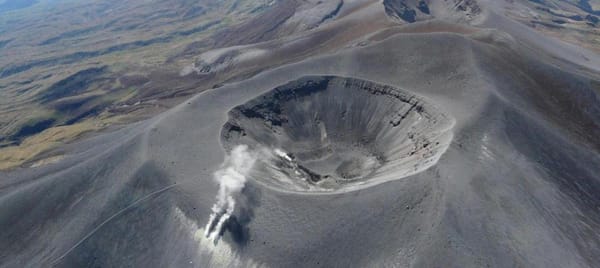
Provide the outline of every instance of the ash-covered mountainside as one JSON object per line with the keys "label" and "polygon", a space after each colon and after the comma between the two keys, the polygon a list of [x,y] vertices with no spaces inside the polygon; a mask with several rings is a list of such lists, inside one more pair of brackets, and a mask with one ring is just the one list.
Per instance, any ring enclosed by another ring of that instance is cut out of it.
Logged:
{"label": "ash-covered mountainside", "polygon": [[600,60],[596,19],[600,5],[595,1],[389,0],[167,1],[97,1],[86,6],[79,2],[39,0],[16,6],[14,1],[4,1],[0,25],[0,247],[0,267],[600,267]]}

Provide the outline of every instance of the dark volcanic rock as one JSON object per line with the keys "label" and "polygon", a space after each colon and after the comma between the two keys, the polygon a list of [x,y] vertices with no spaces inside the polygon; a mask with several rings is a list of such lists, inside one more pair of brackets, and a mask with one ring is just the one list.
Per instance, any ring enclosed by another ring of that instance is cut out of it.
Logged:
{"label": "dark volcanic rock", "polygon": [[401,19],[407,22],[411,23],[416,21],[416,11],[408,6],[405,1],[397,0],[384,0],[383,5],[384,3],[386,13],[390,16]]}

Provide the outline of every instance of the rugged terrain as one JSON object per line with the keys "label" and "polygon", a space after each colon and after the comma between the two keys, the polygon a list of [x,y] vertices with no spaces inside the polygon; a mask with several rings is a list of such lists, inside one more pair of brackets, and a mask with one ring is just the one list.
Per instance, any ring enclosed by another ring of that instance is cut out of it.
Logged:
{"label": "rugged terrain", "polygon": [[580,267],[600,267],[600,62],[597,19],[600,8],[598,1],[369,0],[283,1],[142,1],[81,3],[74,1],[0,2],[0,126],[1,130],[0,171],[0,266],[117,267]]}

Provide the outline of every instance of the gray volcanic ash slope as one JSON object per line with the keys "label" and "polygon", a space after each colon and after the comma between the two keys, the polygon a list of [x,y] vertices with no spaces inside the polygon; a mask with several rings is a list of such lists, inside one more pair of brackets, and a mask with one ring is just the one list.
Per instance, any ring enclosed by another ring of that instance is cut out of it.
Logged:
{"label": "gray volcanic ash slope", "polygon": [[[438,21],[399,26],[393,22],[356,40],[331,39],[345,48],[267,70],[254,76],[196,96],[157,117],[63,148],[69,155],[54,165],[0,173],[0,265],[10,267],[297,267],[600,267],[600,126],[599,70],[593,68],[597,62],[564,57],[581,53],[594,60],[593,54],[551,39],[544,45],[556,48],[549,51],[523,36],[528,32],[507,22],[495,30]],[[337,19],[321,27],[337,29],[347,23],[387,16],[381,2],[359,5],[362,1],[345,1]],[[255,163],[250,170],[236,163],[234,149],[239,144],[248,145],[248,155]],[[317,28],[296,38],[272,41],[292,44],[300,40],[316,46],[322,40],[313,36],[322,29]],[[256,45],[273,48],[264,56],[304,52],[267,42]],[[446,7],[449,1],[427,1],[433,15],[445,13],[435,7]],[[478,19],[485,23],[506,18],[490,15]],[[221,180],[228,175],[233,181]]]}

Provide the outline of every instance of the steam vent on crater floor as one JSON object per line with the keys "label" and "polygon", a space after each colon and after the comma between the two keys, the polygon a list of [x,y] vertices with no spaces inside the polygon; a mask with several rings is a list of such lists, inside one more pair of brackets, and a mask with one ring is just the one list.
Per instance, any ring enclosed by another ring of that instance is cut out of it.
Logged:
{"label": "steam vent on crater floor", "polygon": [[452,138],[453,118],[443,113],[424,99],[401,89],[354,78],[327,76],[309,76],[287,83],[232,109],[229,113],[229,119],[222,129],[222,143],[229,149],[236,144],[247,144],[256,149],[271,148],[281,153],[260,162],[251,176],[258,181],[282,190],[299,191],[339,191],[355,189],[415,174],[434,165],[447,148]]}

